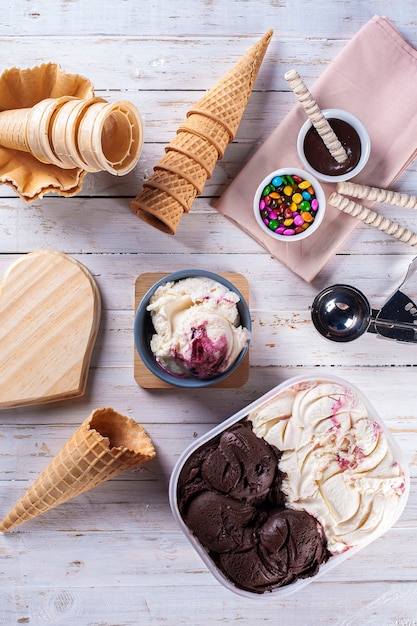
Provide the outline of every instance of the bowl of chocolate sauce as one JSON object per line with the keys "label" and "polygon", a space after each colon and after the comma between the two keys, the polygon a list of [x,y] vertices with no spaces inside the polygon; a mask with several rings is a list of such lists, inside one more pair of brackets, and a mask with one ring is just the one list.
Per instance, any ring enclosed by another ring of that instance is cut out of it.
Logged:
{"label": "bowl of chocolate sauce", "polygon": [[305,168],[314,174],[316,178],[324,182],[340,182],[353,178],[364,168],[370,156],[371,144],[369,135],[364,125],[358,117],[347,111],[339,109],[326,109],[322,112],[332,128],[347,153],[348,157],[343,163],[337,162],[332,156],[309,119],[304,123],[300,130],[297,141],[297,148],[299,157]]}

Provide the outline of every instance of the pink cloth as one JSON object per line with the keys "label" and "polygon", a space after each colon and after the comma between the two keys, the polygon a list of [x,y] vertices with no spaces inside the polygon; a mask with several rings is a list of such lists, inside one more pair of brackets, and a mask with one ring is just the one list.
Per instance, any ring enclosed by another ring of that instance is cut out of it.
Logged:
{"label": "pink cloth", "polygon": [[[371,154],[366,168],[352,180],[359,183],[387,188],[400,176],[417,154],[417,50],[409,44],[386,17],[374,16],[342,50],[314,84],[310,91],[321,108],[343,108],[358,116],[366,126],[371,139]],[[356,219],[327,204],[325,220],[316,232],[307,239],[289,244],[275,240],[262,232],[255,219],[252,206],[254,193],[262,179],[275,169],[289,166],[302,167],[297,155],[296,142],[299,129],[306,119],[306,113],[297,101],[294,106],[245,166],[215,204],[215,208],[254,238],[275,257],[308,282],[312,281],[336,252],[358,223]],[[327,198],[336,188],[335,184],[322,184]]]}

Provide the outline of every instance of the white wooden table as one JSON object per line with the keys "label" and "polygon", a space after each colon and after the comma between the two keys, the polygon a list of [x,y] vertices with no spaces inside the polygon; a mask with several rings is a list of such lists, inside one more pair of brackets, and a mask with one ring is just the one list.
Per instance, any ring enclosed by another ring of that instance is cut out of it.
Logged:
{"label": "white wooden table", "polygon": [[[28,206],[7,187],[0,187],[0,275],[20,256],[37,248],[64,251],[83,263],[93,273],[102,295],[103,313],[85,395],[80,399],[0,412],[0,513],[5,515],[85,417],[95,408],[108,405],[144,424],[157,449],[156,459],[0,536],[0,624],[111,626],[162,624],[267,624],[352,626],[417,625],[417,484],[417,423],[416,382],[417,347],[376,340],[372,334],[346,345],[330,344],[313,332],[308,306],[322,287],[342,281],[355,285],[367,295],[374,307],[380,306],[401,281],[414,254],[413,248],[360,224],[345,245],[311,285],[296,277],[251,239],[213,209],[212,204],[294,103],[282,75],[294,66],[310,85],[345,44],[375,13],[386,14],[409,40],[417,45],[416,5],[412,0],[328,2],[253,0],[176,1],[82,0],[75,2],[5,0],[0,7],[0,68],[29,67],[48,61],[58,62],[66,72],[82,73],[93,82],[97,95],[113,100],[127,98],[140,109],[145,126],[145,146],[137,169],[121,179],[105,173],[87,175],[81,194],[71,199],[50,195]],[[401,519],[388,533],[341,566],[295,595],[280,602],[268,595],[248,601],[224,589],[212,577],[175,524],[169,508],[167,490],[170,473],[179,455],[190,442],[282,381],[301,373],[332,372],[359,386],[364,391],[405,451],[412,479],[410,500]],[[133,380],[134,281],[142,272],[167,272],[190,267],[243,273],[249,281],[253,328],[249,380],[242,388],[203,391],[145,390]],[[128,207],[192,104],[271,26],[275,32],[236,138],[173,238],[136,219]],[[412,164],[396,186],[407,194],[417,192],[417,170]],[[398,209],[395,218],[417,231],[417,213]]]}

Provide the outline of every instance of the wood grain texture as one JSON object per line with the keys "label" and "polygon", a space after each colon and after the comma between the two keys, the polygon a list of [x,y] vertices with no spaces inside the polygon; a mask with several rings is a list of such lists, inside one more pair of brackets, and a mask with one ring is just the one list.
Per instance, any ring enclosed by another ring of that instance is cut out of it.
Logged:
{"label": "wood grain texture", "polygon": [[15,261],[5,274],[0,286],[0,409],[26,405],[40,404],[79,396],[84,393],[91,357],[100,322],[101,303],[98,289],[90,273],[77,261],[59,252],[51,251],[35,251]]}
{"label": "wood grain texture", "polygon": [[[417,472],[416,347],[378,340],[367,332],[361,339],[343,346],[326,341],[312,329],[309,308],[317,292],[328,285],[344,281],[362,290],[375,308],[382,305],[402,280],[414,251],[408,246],[361,222],[315,281],[309,285],[284,268],[258,244],[213,209],[213,203],[296,102],[283,75],[294,67],[310,87],[351,38],[375,14],[386,15],[415,46],[417,38],[414,0],[348,0],[309,2],[305,0],[207,0],[199,2],[158,0],[148,4],[132,0],[7,1],[0,4],[0,71],[52,61],[61,64],[63,71],[83,74],[93,82],[96,95],[114,101],[127,98],[137,106],[145,123],[144,148],[137,167],[125,177],[114,177],[104,172],[86,175],[81,192],[74,198],[45,197],[28,206],[5,185],[0,186],[0,277],[21,256],[38,249],[64,252],[88,268],[101,293],[102,316],[83,396],[64,401],[0,410],[0,512],[6,514],[88,413],[100,406],[111,406],[144,425],[156,447],[157,457],[142,467],[109,481],[5,535],[0,535],[0,624],[91,626],[217,625],[368,626],[417,626],[415,545],[417,540]],[[315,581],[298,594],[279,602],[271,595],[249,601],[233,595],[214,580],[177,527],[169,508],[167,486],[172,468],[188,444],[294,374],[335,373],[364,392],[405,453],[411,472],[411,494],[403,516],[388,533],[321,579]],[[237,272],[248,280],[253,330],[248,381],[239,388],[191,390],[186,395],[177,389],[144,389],[135,381],[133,343],[136,278],[143,273],[170,272],[193,266],[217,272]],[[158,232],[133,216],[127,204],[139,191],[190,108],[271,26],[275,32],[235,138],[173,238]],[[417,212],[380,205],[378,211],[417,232]],[[416,194],[417,166],[411,162],[393,187],[398,192]],[[385,79],[383,68],[374,68]]]}

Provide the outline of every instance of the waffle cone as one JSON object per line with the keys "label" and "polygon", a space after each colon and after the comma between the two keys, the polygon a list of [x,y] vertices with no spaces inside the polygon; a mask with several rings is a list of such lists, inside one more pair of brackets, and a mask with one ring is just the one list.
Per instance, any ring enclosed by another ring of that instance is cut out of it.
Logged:
{"label": "waffle cone", "polygon": [[163,170],[177,174],[194,186],[196,190],[197,194],[201,194],[207,178],[207,173],[206,169],[193,159],[187,155],[171,150],[166,152],[166,154],[158,163],[155,167],[155,172],[158,170]]}
{"label": "waffle cone", "polygon": [[194,106],[187,114],[192,115],[196,113],[208,115],[224,126],[228,133],[231,141],[234,139],[244,111],[252,91],[258,73],[274,31],[269,30]]}
{"label": "waffle cone", "polygon": [[131,210],[144,221],[160,230],[169,234],[174,235],[184,212],[183,206],[173,197],[166,192],[162,190],[145,186],[140,194],[133,199],[129,205]]}
{"label": "waffle cone", "polygon": [[183,208],[184,212],[189,212],[197,193],[195,186],[180,175],[171,171],[155,169],[155,170],[151,177],[144,183],[144,187],[149,187],[160,190],[173,197]]}
{"label": "waffle cone", "polygon": [[230,137],[228,132],[222,124],[209,116],[207,116],[203,113],[194,113],[189,115],[179,128],[179,131],[185,131],[192,133],[205,140],[211,143],[216,150],[218,155],[218,159],[223,158],[226,149],[230,141]]}
{"label": "waffle cone", "polygon": [[61,449],[16,505],[1,522],[0,530],[4,532],[23,522],[33,518],[46,511],[141,463],[149,460],[155,456],[153,444],[143,428],[132,419],[118,413],[111,408],[101,408],[93,411]]}
{"label": "waffle cone", "polygon": [[174,138],[165,148],[166,152],[174,151],[187,156],[192,159],[205,169],[208,178],[210,178],[218,159],[218,153],[215,147],[206,139],[200,137],[193,133],[186,131],[178,131],[177,135]]}
{"label": "waffle cone", "polygon": [[[186,120],[180,125],[176,136],[166,148],[166,152],[177,151],[192,159],[203,168],[210,178],[217,160],[223,157],[228,144],[233,140],[249,98],[260,67],[274,31],[270,30],[221,78],[195,105],[187,114]],[[130,203],[131,210],[141,219],[165,232],[174,235],[183,212],[188,212],[197,194],[202,192],[201,182],[189,175],[190,161],[181,161],[181,169],[169,170],[163,157],[161,167],[159,163],[154,168],[155,173],[145,182],[143,191]],[[192,182],[195,192],[193,196],[185,184]],[[165,168],[168,175],[162,177],[161,173]]]}

